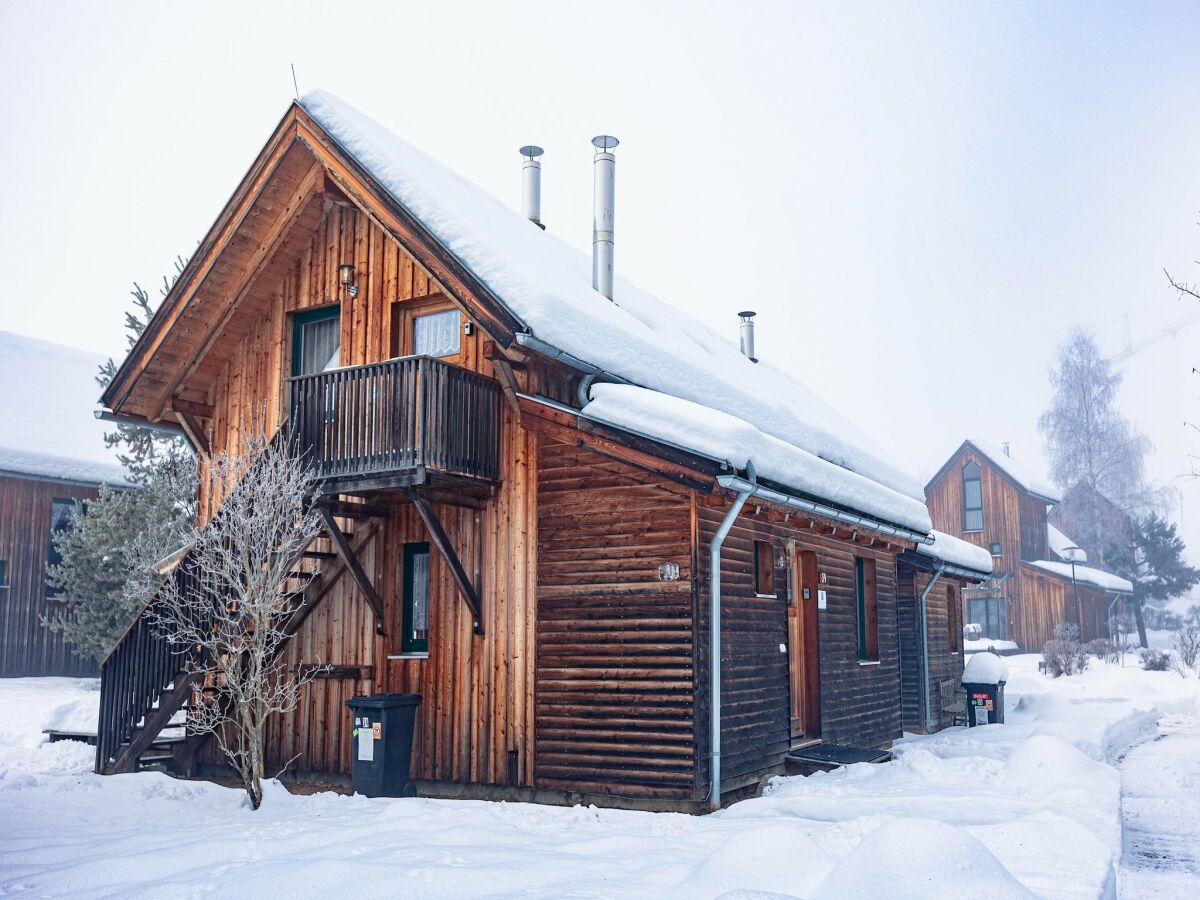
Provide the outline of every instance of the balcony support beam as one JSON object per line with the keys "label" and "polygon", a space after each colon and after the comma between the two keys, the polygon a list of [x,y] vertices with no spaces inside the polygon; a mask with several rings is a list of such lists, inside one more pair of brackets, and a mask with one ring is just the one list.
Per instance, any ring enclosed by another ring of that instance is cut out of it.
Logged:
{"label": "balcony support beam", "polygon": [[334,518],[331,510],[325,506],[318,507],[322,522],[339,556],[376,615],[377,621],[376,633],[385,634],[385,621],[384,604],[362,566],[357,555]]}
{"label": "balcony support beam", "polygon": [[473,633],[481,636],[484,632],[480,597],[475,585],[471,582],[436,513],[427,499],[421,496],[411,487],[405,487],[405,493],[414,504],[430,536],[431,540],[449,567],[453,578],[473,618]]}

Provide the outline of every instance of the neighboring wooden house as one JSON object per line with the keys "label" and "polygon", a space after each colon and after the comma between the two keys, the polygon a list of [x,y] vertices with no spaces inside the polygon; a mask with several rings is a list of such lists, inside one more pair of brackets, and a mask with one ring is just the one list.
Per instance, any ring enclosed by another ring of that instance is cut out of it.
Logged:
{"label": "neighboring wooden house", "polygon": [[923,544],[901,554],[898,560],[898,623],[901,665],[903,726],[906,731],[925,733],[936,731],[965,720],[965,701],[959,697],[964,661],[962,593],[988,580],[992,573],[991,558],[985,549],[940,532],[936,532],[934,545]]}
{"label": "neighboring wooden house", "polygon": [[1132,585],[1121,577],[1084,565],[1087,556],[1077,551],[1068,552],[1069,541],[1048,524],[1048,510],[1061,499],[1055,489],[1005,450],[967,439],[926,485],[927,500],[934,527],[988,550],[994,559],[994,577],[977,588],[964,590],[966,622],[980,624],[987,639],[1015,641],[1022,649],[1037,650],[1052,637],[1058,623],[1078,624],[1084,641],[1109,635],[1110,610],[1132,594]]}
{"label": "neighboring wooden house", "polygon": [[0,332],[0,382],[7,386],[0,398],[0,676],[94,675],[98,668],[93,660],[76,656],[60,635],[42,626],[42,621],[59,610],[52,591],[47,584],[47,565],[57,558],[51,540],[52,533],[71,527],[79,504],[96,497],[101,483],[125,486],[123,468],[103,441],[104,426],[94,418],[96,379],[102,359],[99,355],[6,332]]}
{"label": "neighboring wooden house", "polygon": [[[313,460],[327,532],[300,563],[322,567],[287,653],[294,666],[320,661],[334,666],[270,732],[268,768],[293,760],[295,777],[343,780],[351,763],[349,697],[406,690],[421,694],[412,768],[420,793],[705,808],[781,769],[792,747],[814,742],[882,748],[902,733],[896,557],[932,539],[921,488],[839,416],[786,374],[621,279],[611,286],[611,232],[596,232],[594,260],[523,217],[328,94],[314,94],[289,109],[103,396],[114,416],[181,425],[201,455],[239,448],[247,415],[261,410]],[[166,648],[142,619],[104,664],[98,771],[127,771],[191,690]],[[614,140],[597,139],[597,197],[611,184]],[[202,516],[211,516],[220,498],[201,497]],[[202,748],[201,771],[216,758]]]}

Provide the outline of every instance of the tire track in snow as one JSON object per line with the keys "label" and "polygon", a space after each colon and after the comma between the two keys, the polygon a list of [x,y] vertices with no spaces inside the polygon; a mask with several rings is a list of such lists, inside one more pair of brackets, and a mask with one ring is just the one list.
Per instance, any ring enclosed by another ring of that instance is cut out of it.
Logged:
{"label": "tire track in snow", "polygon": [[1155,736],[1129,750],[1120,761],[1121,775],[1122,854],[1118,874],[1118,894],[1121,900],[1173,897],[1200,897],[1200,716],[1168,713],[1159,719]]}

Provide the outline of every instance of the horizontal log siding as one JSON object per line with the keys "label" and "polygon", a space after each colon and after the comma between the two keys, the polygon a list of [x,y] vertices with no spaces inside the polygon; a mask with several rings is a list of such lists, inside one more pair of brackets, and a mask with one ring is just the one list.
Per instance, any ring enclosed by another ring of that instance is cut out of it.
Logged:
{"label": "horizontal log siding", "polygon": [[[931,573],[916,570],[908,564],[900,563],[898,568],[897,597],[898,633],[900,642],[903,718],[904,730],[925,731],[921,689],[922,669],[922,652],[918,598],[932,577]],[[930,698],[930,713],[936,730],[952,725],[952,713],[942,713],[941,682],[952,678],[958,685],[963,669],[963,653],[950,651],[947,584],[954,584],[958,598],[966,584],[943,574],[926,598],[928,621],[929,655],[929,680],[926,689]]]}
{"label": "horizontal log siding", "polygon": [[[536,786],[628,797],[692,799],[695,773],[695,736],[691,721],[695,687],[690,509],[693,503],[687,491],[594,453],[544,439],[540,448],[538,488],[538,583],[536,697]],[[658,580],[658,565],[669,561],[680,565],[680,580],[668,583]]]}
{"label": "horizontal log siding", "polygon": [[[793,538],[798,549],[816,552],[818,574],[826,575],[827,609],[819,613],[821,704],[821,738],[831,742],[861,746],[879,746],[901,735],[895,563],[892,553],[818,535],[811,529],[767,515],[749,502],[724,543],[722,561],[722,787],[726,792],[779,768],[790,745],[790,706],[788,656],[779,647],[787,642],[786,570],[775,569],[776,597],[755,597],[753,586],[753,540],[770,540],[777,554]],[[857,607],[854,579],[855,555],[876,559],[879,663],[861,666],[857,658]],[[697,551],[705,563],[699,569],[700,606],[698,635],[701,673],[708,672],[707,649],[708,545],[728,505],[700,505]],[[703,674],[699,714],[703,753],[707,755],[707,676]],[[707,778],[707,756],[701,761],[702,779]]]}
{"label": "horizontal log siding", "polygon": [[62,605],[46,597],[45,585],[52,501],[56,498],[90,500],[98,495],[96,488],[0,475],[0,558],[7,562],[6,587],[0,589],[0,676],[80,676],[98,674],[98,668],[94,660],[77,657],[61,637],[41,625],[41,619],[60,610]]}

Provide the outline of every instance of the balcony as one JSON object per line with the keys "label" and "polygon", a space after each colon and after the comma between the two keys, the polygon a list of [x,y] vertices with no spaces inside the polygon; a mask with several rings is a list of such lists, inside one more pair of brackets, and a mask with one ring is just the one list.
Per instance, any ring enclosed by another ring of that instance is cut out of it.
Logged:
{"label": "balcony", "polygon": [[290,378],[289,432],[297,450],[312,461],[323,490],[333,493],[363,493],[404,488],[434,481],[488,483],[499,479],[499,429],[501,390],[496,381],[432,357],[416,356]]}

